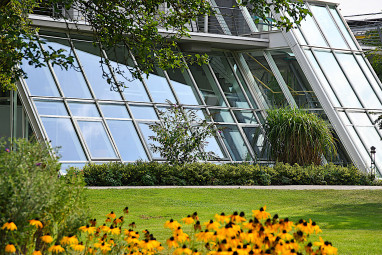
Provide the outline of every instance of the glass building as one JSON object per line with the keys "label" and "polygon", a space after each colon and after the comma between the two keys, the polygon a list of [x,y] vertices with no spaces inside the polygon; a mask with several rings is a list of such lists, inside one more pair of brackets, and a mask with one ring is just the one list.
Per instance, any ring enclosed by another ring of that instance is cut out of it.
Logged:
{"label": "glass building", "polygon": [[[340,164],[353,163],[363,171],[371,172],[371,161],[370,146],[376,147],[375,162],[377,175],[382,173],[382,149],[381,132],[374,123],[382,109],[382,86],[335,4],[318,1],[307,1],[306,6],[313,15],[306,18],[299,27],[288,32],[279,30],[264,21],[257,22],[244,7],[237,7],[235,0],[210,0],[217,12],[214,16],[201,18],[190,24],[191,38],[181,39],[180,50],[189,53],[206,53],[211,57],[208,65],[190,65],[186,71],[158,69],[149,76],[134,80],[130,79],[128,67],[123,75],[114,72],[114,67],[121,64],[117,55],[127,56],[133,66],[134,57],[121,47],[118,54],[111,54],[94,47],[88,38],[73,31],[69,34],[54,22],[40,15],[32,15],[35,24],[41,26],[39,36],[47,43],[40,47],[62,48],[75,55],[75,68],[64,70],[49,63],[44,67],[35,69],[24,62],[23,66],[29,77],[18,82],[18,91],[0,96],[0,115],[9,122],[1,127],[2,136],[27,137],[33,134],[39,138],[50,141],[53,147],[60,147],[59,154],[64,169],[68,166],[82,166],[89,162],[119,161],[123,162],[163,160],[160,155],[152,153],[149,148],[150,124],[159,121],[158,111],[168,108],[167,100],[197,112],[199,116],[224,128],[215,138],[211,138],[207,149],[215,152],[220,158],[220,162],[269,162],[265,137],[262,126],[266,117],[266,110],[273,107],[294,106],[314,112],[330,122],[337,138],[339,154],[337,158],[330,160]],[[114,91],[102,76],[100,56],[111,60],[108,71],[116,81],[122,81],[128,87],[121,91]]]}

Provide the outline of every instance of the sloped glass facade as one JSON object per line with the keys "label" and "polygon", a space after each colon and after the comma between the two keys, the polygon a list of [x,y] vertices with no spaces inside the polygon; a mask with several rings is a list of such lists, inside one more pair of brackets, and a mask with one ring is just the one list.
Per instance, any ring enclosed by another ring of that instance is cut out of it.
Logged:
{"label": "sloped glass facade", "polygon": [[[191,31],[221,34],[239,39],[244,37],[267,38],[278,38],[284,41],[276,46],[260,47],[255,45],[251,48],[233,50],[215,45],[209,53],[210,61],[206,66],[190,65],[187,70],[162,70],[158,68],[150,76],[133,80],[128,70],[129,66],[124,66],[118,57],[123,56],[132,67],[134,59],[123,47],[114,52],[104,52],[83,37],[70,37],[65,33],[52,33],[42,30],[39,35],[47,43],[40,47],[64,48],[75,56],[75,68],[65,70],[49,64],[45,67],[34,70],[25,62],[23,66],[28,74],[28,79],[21,81],[23,98],[35,120],[34,127],[40,131],[42,137],[51,141],[52,146],[60,146],[61,161],[64,167],[69,165],[80,166],[88,162],[103,162],[112,161],[131,162],[137,160],[163,160],[159,154],[152,153],[149,148],[151,132],[149,125],[159,120],[158,111],[168,108],[167,99],[188,109],[196,110],[199,116],[224,128],[222,133],[210,139],[207,149],[215,152],[220,158],[220,162],[268,162],[266,140],[262,129],[267,109],[289,105],[307,109],[330,121],[338,138],[339,157],[332,160],[341,164],[354,163],[365,171],[370,171],[370,146],[377,147],[376,161],[378,174],[382,169],[382,149],[381,134],[373,122],[377,116],[373,112],[382,112],[382,96],[381,83],[377,78],[339,13],[334,5],[313,2],[305,4],[312,13],[299,27],[286,33],[261,22],[255,22],[256,17],[250,15],[245,8],[237,7],[234,0],[214,0],[213,4],[217,11],[214,17],[203,17],[191,26]],[[122,91],[114,91],[102,76],[103,71],[111,74],[115,81],[124,83],[127,87]],[[109,59],[110,66],[101,68],[100,57]],[[126,71],[122,74],[115,72],[116,65]],[[272,33],[283,37],[271,37]]]}

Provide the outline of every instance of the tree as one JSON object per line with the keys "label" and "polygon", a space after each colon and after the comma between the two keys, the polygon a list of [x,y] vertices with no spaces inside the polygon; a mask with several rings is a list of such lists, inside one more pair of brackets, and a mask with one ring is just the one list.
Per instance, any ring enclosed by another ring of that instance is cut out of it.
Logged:
{"label": "tree", "polygon": [[214,152],[206,152],[205,148],[208,143],[205,139],[215,136],[216,132],[220,132],[213,124],[199,118],[194,110],[186,110],[181,106],[167,102],[172,105],[168,110],[160,113],[161,121],[151,125],[150,128],[156,135],[149,138],[156,143],[151,144],[150,146],[153,152],[159,152],[161,156],[167,160],[171,165],[179,165],[196,162],[200,160],[205,160],[218,159]]}
{"label": "tree", "polygon": [[[188,0],[184,1],[174,0],[55,0],[0,0],[0,67],[0,83],[4,90],[14,87],[14,82],[26,74],[20,65],[23,58],[36,67],[44,65],[46,60],[50,60],[53,65],[59,65],[67,69],[73,62],[73,57],[64,55],[62,50],[49,49],[49,52],[42,50],[37,46],[42,42],[34,36],[38,29],[32,26],[28,16],[37,8],[53,8],[54,18],[65,20],[68,27],[75,27],[80,21],[85,20],[90,26],[93,32],[93,41],[108,51],[115,50],[118,45],[122,45],[134,55],[137,62],[135,66],[129,68],[134,78],[140,78],[140,73],[148,74],[153,71],[155,64],[164,69],[185,67],[183,59],[193,62],[204,63],[209,59],[206,55],[198,56],[187,55],[177,50],[177,43],[181,37],[189,36],[189,31],[187,26],[191,20],[195,20],[201,16],[213,14],[213,9],[208,0]],[[273,21],[273,24],[288,29],[292,28],[294,23],[299,23],[308,13],[301,0],[296,1],[292,0],[245,0],[239,1],[239,5],[244,5],[261,20],[268,21],[266,13],[273,9],[279,14],[288,13],[288,17],[282,15],[278,21]],[[124,84],[114,84],[109,74],[105,72],[106,80],[116,89]],[[77,19],[69,14],[77,12],[81,13],[81,18]],[[115,71],[123,75],[122,71],[117,67]],[[109,64],[102,60],[103,65]],[[160,27],[165,33],[161,33]],[[160,7],[166,5],[165,9]]]}
{"label": "tree", "polygon": [[331,130],[326,122],[318,117],[317,115],[297,108],[285,107],[287,108],[273,109],[268,111],[268,115],[264,127],[266,136],[271,146],[271,156],[278,162],[290,163],[292,165],[296,163],[300,165],[308,165],[312,164],[319,165],[322,163],[322,157],[323,155],[327,156],[336,155],[336,149],[335,142]]}

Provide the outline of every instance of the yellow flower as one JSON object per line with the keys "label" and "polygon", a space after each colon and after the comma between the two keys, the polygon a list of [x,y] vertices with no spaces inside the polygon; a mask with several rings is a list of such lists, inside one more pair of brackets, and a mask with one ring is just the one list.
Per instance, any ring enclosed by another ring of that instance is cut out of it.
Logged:
{"label": "yellow flower", "polygon": [[111,226],[109,230],[110,233],[112,234],[119,235],[120,233],[120,229],[116,227]]}
{"label": "yellow flower", "polygon": [[269,213],[264,210],[266,210],[266,206],[262,207],[261,206],[260,210],[252,210],[253,214],[253,216],[259,220],[266,219],[270,217],[270,214]]}
{"label": "yellow flower", "polygon": [[10,220],[9,221],[5,223],[2,227],[3,231],[5,229],[10,230],[12,231],[17,230],[17,226]]}
{"label": "yellow flower", "polygon": [[230,216],[232,222],[239,223],[246,221],[246,219],[244,217],[244,212],[241,212],[239,216],[238,212],[234,212],[233,215]]}
{"label": "yellow flower", "polygon": [[32,255],[42,255],[41,251],[37,250],[33,251]]}
{"label": "yellow flower", "polygon": [[15,253],[16,251],[16,250],[15,246],[11,243],[10,242],[7,246],[6,244],[5,251],[5,252],[10,253]]}
{"label": "yellow flower", "polygon": [[179,247],[179,245],[177,241],[176,242],[174,237],[172,237],[166,241],[167,244],[169,248],[176,247],[174,248]]}
{"label": "yellow flower", "polygon": [[173,254],[175,255],[179,255],[183,254],[190,255],[192,254],[192,250],[186,247],[186,245],[183,245],[183,247],[179,248],[176,249]]}
{"label": "yellow flower", "polygon": [[182,219],[182,221],[186,224],[193,224],[194,223],[194,219],[190,216],[192,215],[188,215],[188,216]]}
{"label": "yellow flower", "polygon": [[113,219],[117,218],[116,217],[116,215],[112,210],[111,213],[107,214],[106,217]]}
{"label": "yellow flower", "polygon": [[85,247],[82,242],[78,244],[74,244],[71,246],[74,251],[82,252],[85,248]]}
{"label": "yellow flower", "polygon": [[52,242],[53,242],[53,238],[48,234],[40,237],[42,241],[48,244]]}
{"label": "yellow flower", "polygon": [[40,222],[38,218],[34,218],[36,219],[29,220],[30,225],[35,226],[37,228],[43,228],[43,225],[41,221]]}
{"label": "yellow flower", "polygon": [[52,246],[47,250],[53,253],[60,253],[65,251],[65,249],[60,245],[58,244],[60,243],[56,243],[56,244]]}
{"label": "yellow flower", "polygon": [[164,227],[170,228],[170,229],[174,230],[181,226],[181,224],[176,221],[175,222],[172,218],[170,221],[166,221],[166,224],[165,222]]}
{"label": "yellow flower", "polygon": [[221,215],[215,214],[215,218],[218,222],[225,223],[229,223],[230,219],[230,217],[225,215],[224,213],[219,214]]}
{"label": "yellow flower", "polygon": [[208,230],[212,230],[210,229],[216,230],[220,227],[220,223],[216,222],[215,222],[212,220],[208,221],[210,222],[205,222],[204,224]]}
{"label": "yellow flower", "polygon": [[65,236],[60,240],[62,241],[60,241],[62,245],[74,245],[78,244],[78,240],[76,236],[70,235],[69,236]]}
{"label": "yellow flower", "polygon": [[96,228],[95,227],[91,227],[88,225],[84,226],[82,226],[78,229],[86,233],[87,231],[87,233],[92,234],[96,231]]}

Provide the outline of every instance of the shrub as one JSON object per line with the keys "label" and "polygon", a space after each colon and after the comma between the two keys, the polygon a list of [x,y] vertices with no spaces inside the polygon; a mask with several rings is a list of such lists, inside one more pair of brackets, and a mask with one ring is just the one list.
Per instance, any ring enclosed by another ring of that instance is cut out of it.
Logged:
{"label": "shrub", "polygon": [[[19,139],[20,140],[12,140],[6,143],[3,139],[0,144],[0,223],[11,221],[17,225],[17,231],[13,236],[17,243],[21,253],[25,254],[30,247],[26,245],[31,243],[29,233],[34,232],[35,241],[33,246],[41,247],[41,241],[39,237],[49,232],[52,235],[57,238],[70,234],[78,228],[86,218],[85,211],[83,209],[84,203],[83,190],[84,184],[83,177],[75,173],[74,170],[69,170],[66,176],[59,177],[60,165],[56,158],[52,157],[52,151],[48,149],[42,144]],[[3,251],[5,244],[11,241],[3,228],[0,232],[0,247]],[[44,230],[40,229],[36,232],[36,227],[30,225],[28,221],[37,218],[44,224]],[[14,150],[9,150],[5,144],[11,144]]]}
{"label": "shrub", "polygon": [[151,162],[138,162],[129,164],[115,163],[111,163],[100,165],[91,164],[84,167],[83,172],[87,185],[92,186],[142,186],[165,185],[197,185],[201,186],[206,185],[378,185],[373,182],[374,177],[361,172],[353,166],[346,167],[329,164],[322,166],[303,166],[278,163],[273,167],[245,164],[228,164],[218,165],[210,163],[195,163],[183,165],[170,165],[165,163]]}
{"label": "shrub", "polygon": [[323,155],[330,157],[336,154],[335,142],[331,132],[331,130],[327,122],[320,118],[315,114],[296,108],[288,108],[275,109],[269,110],[265,125],[264,126],[266,136],[271,146],[271,156],[277,161],[291,164],[308,165],[314,164],[320,166]]}

